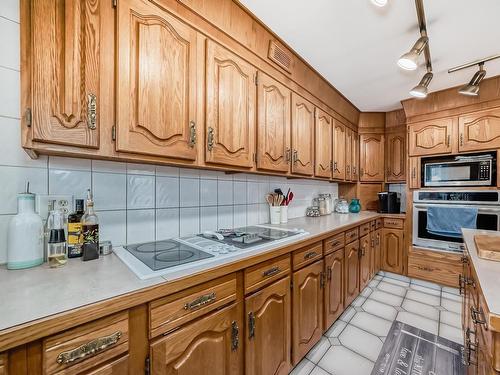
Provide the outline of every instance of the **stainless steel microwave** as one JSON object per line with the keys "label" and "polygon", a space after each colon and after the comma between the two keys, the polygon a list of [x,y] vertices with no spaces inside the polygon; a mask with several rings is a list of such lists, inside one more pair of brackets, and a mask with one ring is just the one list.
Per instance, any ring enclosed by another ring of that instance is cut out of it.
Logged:
{"label": "stainless steel microwave", "polygon": [[440,159],[422,159],[423,183],[423,187],[469,186],[492,186],[496,185],[495,171],[496,169],[496,153],[490,153],[478,155],[462,155]]}

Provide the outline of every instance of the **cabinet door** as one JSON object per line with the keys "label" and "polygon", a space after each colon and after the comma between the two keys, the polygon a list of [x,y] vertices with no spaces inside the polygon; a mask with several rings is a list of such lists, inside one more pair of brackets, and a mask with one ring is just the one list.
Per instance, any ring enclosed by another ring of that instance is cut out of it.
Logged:
{"label": "cabinet door", "polygon": [[117,114],[117,150],[120,151],[190,160],[196,160],[196,129],[197,101],[196,97],[197,81],[197,35],[196,31],[150,2],[143,0],[124,0],[118,2],[118,33]]}
{"label": "cabinet door", "polygon": [[270,374],[287,375],[291,369],[291,310],[290,277],[286,277],[246,298],[245,302],[248,331],[246,337],[246,370],[245,374],[250,375]]}
{"label": "cabinet door", "polygon": [[382,231],[382,256],[381,265],[383,270],[395,273],[401,274],[403,270],[403,230],[399,230],[384,228]]}
{"label": "cabinet door", "polygon": [[400,133],[386,134],[386,148],[385,152],[386,160],[386,182],[404,182],[406,179],[406,160],[405,143],[406,135],[405,131]]}
{"label": "cabinet door", "polygon": [[331,178],[332,174],[332,136],[333,132],[332,125],[332,118],[326,113],[318,108],[316,108],[316,118],[315,151],[316,156],[315,159],[315,176],[322,177]]}
{"label": "cabinet door", "polygon": [[30,16],[32,31],[30,45],[32,49],[31,80],[32,137],[34,141],[93,148],[99,148],[100,111],[99,102],[101,97],[100,86],[101,73],[100,68],[100,47],[101,1],[84,0],[66,1],[44,0],[30,2]]}
{"label": "cabinet door", "polygon": [[345,179],[346,181],[350,181],[352,180],[352,176],[353,170],[352,172],[353,152],[352,148],[353,144],[353,132],[351,129],[347,128],[346,129],[345,153]]}
{"label": "cabinet door", "polygon": [[484,111],[459,117],[459,151],[471,151],[500,148],[500,112],[499,108],[494,110]]}
{"label": "cabinet door", "polygon": [[343,248],[325,256],[325,261],[326,281],[324,295],[325,295],[324,304],[324,310],[325,319],[324,330],[327,330],[336,320],[342,313],[344,309],[343,299],[344,295],[343,287],[344,283],[343,281],[344,275],[344,250]]}
{"label": "cabinet door", "polygon": [[359,254],[358,256],[359,248],[359,240],[358,240],[349,244],[345,248],[345,254],[344,269],[345,279],[344,296],[345,294],[344,302],[344,306],[348,306],[359,294]]}
{"label": "cabinet door", "polygon": [[0,354],[0,375],[7,375],[8,373],[7,371],[8,367],[7,358],[7,354]]}
{"label": "cabinet door", "polygon": [[256,88],[255,82],[256,70],[252,65],[213,41],[207,40],[206,57],[206,131],[207,143],[206,162],[225,165],[250,168],[254,165],[253,156],[255,152],[255,122]]}
{"label": "cabinet door", "polygon": [[362,134],[360,137],[360,181],[365,182],[384,182],[384,136],[379,134]]}
{"label": "cabinet door", "polygon": [[314,133],[315,117],[314,106],[309,102],[293,92],[292,97],[292,123],[291,127],[292,137],[292,173],[309,176],[314,175]]}
{"label": "cabinet door", "polygon": [[409,128],[409,156],[420,156],[438,154],[444,154],[451,153],[453,149],[453,146],[456,141],[454,133],[454,122],[452,118],[446,118],[427,121],[410,125]]}
{"label": "cabinet door", "polygon": [[258,76],[257,99],[257,111],[258,115],[257,136],[257,168],[277,172],[288,172],[291,161],[290,132],[290,113],[291,93],[289,89],[270,77],[264,74],[259,72]]}
{"label": "cabinet door", "polygon": [[152,343],[150,347],[151,374],[156,375],[170,374],[175,375],[208,375],[219,374],[224,375],[243,374],[243,360],[241,335],[243,328],[240,317],[240,311],[237,305],[232,305],[184,326],[172,333]]}
{"label": "cabinet door", "polygon": [[421,161],[419,157],[410,157],[409,160],[409,178],[408,176],[409,183],[409,187],[412,189],[417,189],[421,187]]}
{"label": "cabinet door", "polygon": [[323,292],[322,288],[323,270],[323,261],[321,260],[310,265],[298,271],[294,272],[293,277],[292,338],[292,359],[293,365],[296,365],[304,356],[320,339],[322,334],[323,308]]}
{"label": "cabinet door", "polygon": [[343,124],[336,120],[334,120],[333,133],[333,178],[337,179],[344,180],[346,176],[346,128]]}
{"label": "cabinet door", "polygon": [[355,181],[354,182],[358,181],[359,177],[359,138],[358,133],[354,132],[352,134],[352,144],[351,151],[352,149],[351,167],[352,165],[351,172],[351,181]]}
{"label": "cabinet door", "polygon": [[370,233],[360,238],[359,243],[360,241],[360,247],[359,256],[360,260],[359,267],[359,290],[362,291],[366,287],[370,280],[371,272],[371,238]]}
{"label": "cabinet door", "polygon": [[381,267],[381,258],[382,238],[382,231],[383,230],[379,229],[374,232],[375,237],[374,242],[375,244],[373,258],[374,256],[374,274],[378,273],[380,271]]}

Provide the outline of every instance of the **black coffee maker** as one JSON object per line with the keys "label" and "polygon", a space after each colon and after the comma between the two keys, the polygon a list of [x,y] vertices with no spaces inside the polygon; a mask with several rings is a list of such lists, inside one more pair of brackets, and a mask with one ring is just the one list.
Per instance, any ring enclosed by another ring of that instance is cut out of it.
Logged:
{"label": "black coffee maker", "polygon": [[396,192],[391,192],[385,191],[387,192],[382,192],[378,193],[379,202],[379,206],[378,213],[400,213],[400,198]]}

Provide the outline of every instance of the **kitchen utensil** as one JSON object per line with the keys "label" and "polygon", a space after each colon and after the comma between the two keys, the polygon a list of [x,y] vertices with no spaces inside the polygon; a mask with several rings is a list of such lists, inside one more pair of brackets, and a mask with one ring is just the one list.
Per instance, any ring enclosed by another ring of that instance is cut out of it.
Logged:
{"label": "kitchen utensil", "polygon": [[266,196],[266,200],[267,202],[270,206],[274,205],[274,196],[271,194],[267,194]]}
{"label": "kitchen utensil", "polygon": [[287,205],[289,205],[293,199],[294,198],[294,194],[291,190],[290,193],[288,195],[287,201]]}
{"label": "kitchen utensil", "polygon": [[476,243],[478,257],[489,260],[500,261],[500,236],[480,235],[475,235],[474,237],[475,245]]}

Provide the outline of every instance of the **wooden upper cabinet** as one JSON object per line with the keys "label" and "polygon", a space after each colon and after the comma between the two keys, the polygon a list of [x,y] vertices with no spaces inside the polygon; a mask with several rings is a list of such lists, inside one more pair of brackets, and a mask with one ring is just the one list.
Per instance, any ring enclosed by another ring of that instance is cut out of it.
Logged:
{"label": "wooden upper cabinet", "polygon": [[101,5],[101,0],[60,1],[56,0],[38,0],[29,3],[31,15],[31,78],[32,137],[33,141],[92,148],[99,148],[100,115],[101,109],[99,105],[101,97],[100,86],[101,73],[100,68],[100,55]]}
{"label": "wooden upper cabinet", "polygon": [[416,123],[409,126],[409,143],[408,147],[410,156],[421,156],[437,154],[445,154],[453,152],[456,139],[454,129],[454,122],[453,118],[445,118]]}
{"label": "wooden upper cabinet", "polygon": [[342,313],[344,309],[343,298],[344,300],[344,293],[343,289],[344,283],[344,250],[343,248],[325,256],[325,267],[326,277],[324,305],[324,330],[328,329]]}
{"label": "wooden upper cabinet", "polygon": [[353,131],[347,127],[346,131],[345,150],[345,180],[347,181],[351,181],[352,179],[352,174],[353,170],[352,166],[353,160]]}
{"label": "wooden upper cabinet", "polygon": [[332,125],[332,119],[330,115],[318,108],[316,108],[315,117],[315,126],[316,130],[315,137],[315,176],[321,177],[332,178],[332,168],[333,164],[332,157],[332,136],[333,132]]}
{"label": "wooden upper cabinet", "polygon": [[500,109],[494,109],[496,110],[483,111],[476,113],[459,117],[459,151],[471,151],[500,148]]}
{"label": "wooden upper cabinet", "polygon": [[170,374],[175,375],[209,374],[234,375],[243,374],[243,334],[244,328],[239,317],[241,313],[236,305],[232,305],[195,321],[182,327],[176,331],[153,342],[150,347],[150,358],[151,374],[156,375]]}
{"label": "wooden upper cabinet", "polygon": [[351,151],[352,149],[351,160],[351,181],[355,181],[354,182],[358,181],[359,177],[359,138],[358,133],[354,132],[352,134],[352,144]]}
{"label": "wooden upper cabinet", "polygon": [[346,176],[346,126],[334,119],[333,134],[333,178],[341,180],[344,180]]}
{"label": "wooden upper cabinet", "polygon": [[309,102],[295,93],[292,93],[292,114],[291,131],[292,153],[292,173],[308,176],[312,176],[314,173],[314,137],[315,117],[314,106]]}
{"label": "wooden upper cabinet", "polygon": [[258,115],[257,136],[257,169],[279,172],[288,172],[291,161],[290,128],[291,117],[290,113],[291,93],[289,89],[264,73],[258,72],[257,99],[257,111]]}
{"label": "wooden upper cabinet", "polygon": [[406,140],[406,132],[400,132],[396,133],[391,133],[386,135],[386,148],[385,152],[386,162],[386,182],[404,182],[406,178],[406,146],[405,148]]}
{"label": "wooden upper cabinet", "polygon": [[348,306],[359,294],[359,265],[360,261],[358,251],[359,253],[359,239],[345,246],[344,274],[345,274],[344,278],[345,282],[344,287],[344,306]]}
{"label": "wooden upper cabinet", "polygon": [[291,302],[290,277],[286,277],[272,284],[258,292],[246,298],[245,303],[246,308],[247,330],[245,347],[246,351],[246,369],[245,374],[250,375],[272,374],[279,375],[287,375],[291,369]]}
{"label": "wooden upper cabinet", "polygon": [[127,152],[192,160],[196,160],[196,120],[198,105],[196,96],[197,82],[197,35],[196,31],[150,2],[143,0],[120,0],[118,4],[118,18],[117,39],[118,47],[117,108],[117,150]]}
{"label": "wooden upper cabinet", "polygon": [[385,271],[401,274],[403,271],[403,262],[404,234],[403,230],[392,229],[388,228],[384,228],[382,231],[382,245],[381,264],[381,268]]}
{"label": "wooden upper cabinet", "polygon": [[384,135],[378,134],[362,134],[360,137],[360,181],[365,182],[384,182]]}
{"label": "wooden upper cabinet", "polygon": [[206,53],[206,162],[225,165],[250,168],[254,166],[255,139],[256,127],[255,119],[256,97],[256,71],[255,67],[228,50],[211,40],[207,40]]}

